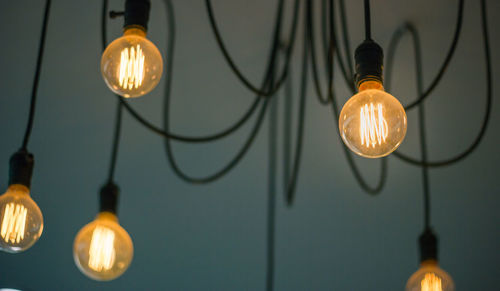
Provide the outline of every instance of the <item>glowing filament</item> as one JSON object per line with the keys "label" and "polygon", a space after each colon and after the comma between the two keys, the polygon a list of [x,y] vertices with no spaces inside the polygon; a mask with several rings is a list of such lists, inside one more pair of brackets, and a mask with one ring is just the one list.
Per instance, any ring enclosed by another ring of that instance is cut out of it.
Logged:
{"label": "glowing filament", "polygon": [[421,291],[442,291],[442,288],[441,279],[438,277],[433,273],[427,273],[424,278],[421,282]]}
{"label": "glowing filament", "polygon": [[137,88],[141,86],[144,78],[144,63],[145,57],[141,48],[139,44],[135,47],[126,48],[121,51],[121,58],[119,70],[119,83],[122,88],[127,89]]}
{"label": "glowing filament", "polygon": [[92,269],[99,272],[104,270],[105,271],[111,269],[114,263],[115,259],[115,252],[114,245],[115,233],[111,230],[105,227],[97,226],[93,232],[89,252],[89,257],[88,266]]}
{"label": "glowing filament", "polygon": [[27,213],[27,209],[23,205],[12,203],[8,203],[5,208],[3,219],[0,231],[1,236],[5,242],[18,243],[24,239]]}
{"label": "glowing filament", "polygon": [[375,147],[377,144],[380,145],[385,142],[388,135],[388,125],[383,115],[383,107],[380,103],[375,106],[372,102],[370,105],[366,104],[360,108],[360,130],[361,144],[367,147]]}

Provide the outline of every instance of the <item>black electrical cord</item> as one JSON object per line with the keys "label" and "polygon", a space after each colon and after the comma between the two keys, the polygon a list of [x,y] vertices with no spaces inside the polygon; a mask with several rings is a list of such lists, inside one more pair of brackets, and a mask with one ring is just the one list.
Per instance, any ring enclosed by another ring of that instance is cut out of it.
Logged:
{"label": "black electrical cord", "polygon": [[[258,107],[261,98],[258,95],[250,107],[240,119],[231,126],[224,130],[215,134],[196,137],[180,135],[163,130],[142,117],[138,112],[131,107],[125,99],[117,95],[117,97],[124,107],[137,121],[150,130],[158,135],[178,141],[192,143],[198,143],[215,141],[228,136],[237,130],[248,121]],[[107,24],[106,20],[107,14],[107,7],[103,12],[103,19],[101,23],[102,46],[104,50],[107,44],[106,37],[106,28]],[[295,20],[290,33],[290,42],[286,51],[288,61],[293,51],[293,44],[295,39],[296,23]],[[294,15],[298,14],[299,2],[300,1],[296,0],[294,8]],[[275,42],[276,44],[279,40],[277,38]],[[295,15],[293,19],[297,19]]]}
{"label": "black electrical cord", "polygon": [[423,93],[419,95],[418,99],[409,104],[405,106],[405,110],[407,111],[419,104],[429,96],[437,86],[439,82],[442,78],[454,54],[459,38],[461,30],[462,25],[463,13],[464,0],[459,0],[459,4],[457,20],[456,27],[452,42],[445,59],[438,73],[429,86]]}
{"label": "black electrical cord", "polygon": [[[301,77],[301,82],[300,87],[298,125],[296,137],[294,160],[290,174],[290,178],[286,183],[286,201],[288,206],[292,206],[294,201],[296,188],[297,184],[303,147],[303,146],[306,104],[307,90],[308,64],[310,47],[307,38],[308,33],[307,29],[304,29],[304,44],[302,60]],[[307,11],[305,11],[306,17],[307,19]],[[291,82],[291,78],[287,80]],[[291,98],[290,94],[287,98]]]}
{"label": "black electrical cord", "polygon": [[[416,100],[405,106],[405,110],[410,110],[419,104],[429,96],[440,82],[453,56],[457,46],[461,30],[463,19],[463,14],[464,0],[458,0],[458,10],[455,30],[452,41],[444,61],[435,77],[429,86]],[[339,65],[347,85],[353,93],[355,89],[352,82],[352,78],[348,74],[346,69],[349,69],[352,77],[352,58],[350,54],[350,42],[348,36],[346,21],[346,12],[343,0],[340,0],[341,13],[340,13],[342,24],[342,32],[344,45],[346,52],[346,61],[348,65],[348,68],[344,68],[344,62],[340,54],[338,52]],[[335,39],[336,35],[334,35]]]}
{"label": "black electrical cord", "polygon": [[[345,7],[343,0],[340,0],[340,14],[342,35],[344,40],[343,43],[346,56],[345,57],[346,61],[344,62],[340,49],[336,48],[336,55],[339,66],[341,72],[345,82],[349,90],[353,93],[356,91],[353,80],[354,74],[352,62],[352,58],[350,46],[350,41],[349,41]],[[334,31],[330,32],[330,37],[337,47],[339,43],[335,26],[335,13],[333,12],[330,17],[332,18]],[[330,4],[328,5],[331,7],[328,9],[334,11],[334,0],[329,0]],[[323,3],[323,10],[326,10],[326,0]],[[323,43],[326,45],[326,42]]]}
{"label": "black electrical cord", "polygon": [[[426,230],[430,230],[430,208],[431,210],[430,195],[429,166],[427,166],[428,154],[425,120],[425,114],[424,101],[418,105],[419,134],[420,138],[421,157],[423,164],[421,167],[422,175],[424,220],[424,226]],[[424,89],[423,80],[423,74],[421,48],[420,39],[417,30],[412,27],[408,29],[411,31],[414,48],[416,85],[417,89],[417,95],[421,95]]]}
{"label": "black electrical cord", "polygon": [[[117,106],[115,118],[115,125],[112,144],[110,161],[108,173],[108,183],[113,183],[113,181],[117,160],[122,120],[122,111],[123,106],[122,103],[117,101]],[[102,48],[104,52],[107,37],[107,33],[106,29],[107,23],[108,0],[103,0],[103,4],[101,12],[101,25],[103,29],[101,29],[101,36]],[[115,94],[116,96],[120,98],[120,96]]]}
{"label": "black electrical cord", "polygon": [[[267,233],[266,248],[267,252],[266,259],[266,291],[272,291],[274,288],[275,244],[275,235],[276,213],[276,181],[277,159],[277,113],[278,115],[277,106],[278,98],[272,98],[270,106],[268,137],[268,192],[267,215]],[[271,79],[271,85],[275,81]]]}
{"label": "black electrical cord", "polygon": [[[387,176],[387,162],[386,158],[382,158],[381,165],[380,177],[375,187],[370,186],[364,179],[356,165],[352,154],[348,148],[342,143],[342,147],[349,166],[357,182],[364,191],[370,194],[377,194],[381,192],[385,184]],[[330,69],[326,69],[330,74],[329,82],[328,99],[331,100],[332,110],[334,117],[337,130],[338,131],[339,108],[337,103],[333,86],[333,55],[331,58],[332,63]],[[329,43],[330,48],[326,48],[325,51],[337,47],[337,39],[335,35],[336,33],[335,29],[334,6],[333,0],[330,0],[329,15],[330,15],[329,28],[330,33],[329,40],[323,40],[323,45]],[[339,50],[336,50],[337,56],[339,56]],[[323,25],[325,25],[327,21],[322,21]],[[327,35],[322,34],[324,38]],[[343,10],[343,14],[345,14],[345,10]],[[344,34],[347,34],[346,29]]]}
{"label": "black electrical cord", "polygon": [[[482,29],[485,61],[486,77],[486,107],[480,131],[470,146],[460,154],[448,159],[437,161],[428,161],[418,160],[403,154],[398,151],[394,152],[395,156],[411,164],[419,166],[436,167],[448,166],[464,159],[469,155],[477,148],[485,134],[489,121],[491,113],[493,95],[492,92],[492,82],[491,59],[489,44],[489,39],[487,21],[487,15],[486,4],[484,0],[481,0]],[[395,32],[391,41],[388,52],[387,72],[387,83],[389,88],[390,84],[395,47],[405,32],[409,32],[414,40],[414,44],[415,50],[419,50],[417,32],[415,27],[408,23],[406,23]]]}
{"label": "black electrical cord", "polygon": [[[290,43],[287,51],[283,70],[275,85],[267,91],[260,90],[248,80],[237,66],[228,52],[218,28],[214,15],[211,3],[211,0],[205,0],[206,8],[209,18],[211,27],[216,39],[218,45],[226,61],[231,69],[240,81],[251,91],[260,96],[267,97],[273,96],[281,86],[286,77],[288,68],[294,45],[297,25],[298,20],[299,0],[295,1],[291,32],[289,37]],[[279,0],[278,5],[278,13],[274,30],[273,42],[279,41],[281,31],[284,6],[284,0]],[[274,50],[272,53],[272,59],[276,58],[278,51]]]}
{"label": "black electrical cord", "polygon": [[[315,48],[315,42],[313,18],[313,13],[314,9],[312,0],[307,0],[306,5],[306,21],[305,28],[307,32],[306,39],[305,41],[309,43],[312,68],[313,82],[316,94],[321,105],[328,105],[331,101],[331,94],[327,94],[326,98],[323,95],[320,88],[319,76],[317,66]],[[327,67],[328,83],[333,77],[332,73],[333,71],[333,59],[332,55],[334,52],[333,43],[331,40],[328,45],[325,39],[323,39],[323,50],[326,51]],[[323,21],[323,24],[326,24],[326,21]],[[324,32],[327,29],[323,29]],[[323,38],[325,35],[323,32]]]}
{"label": "black electrical cord", "polygon": [[113,180],[116,166],[118,150],[119,146],[119,142],[121,130],[122,116],[122,104],[119,102],[117,102],[117,106],[116,113],[114,133],[112,147],[111,156],[108,175],[108,182],[112,182]]}
{"label": "black electrical cord", "polygon": [[[291,156],[292,134],[292,122],[293,100],[293,88],[292,84],[293,72],[291,67],[287,78],[285,81],[283,95],[284,103],[283,113],[284,111],[283,120],[283,184],[283,189],[287,189],[290,177],[290,172],[291,168],[290,166]],[[284,190],[285,194],[285,202],[288,196]]]}
{"label": "black electrical cord", "polygon": [[[165,138],[165,147],[169,163],[172,169],[177,176],[188,183],[197,184],[203,184],[212,182],[222,177],[226,174],[240,162],[252,144],[260,129],[264,118],[268,103],[269,98],[266,98],[260,110],[259,114],[252,130],[251,131],[249,136],[234,158],[225,166],[215,173],[205,177],[191,177],[183,172],[178,165],[173,154],[169,138]],[[168,50],[169,50],[167,63],[167,67],[170,71],[167,74],[167,80],[165,88],[164,115],[164,127],[167,132],[169,128],[169,118],[171,83],[173,63],[172,63],[174,51],[175,37],[175,22],[173,10],[173,7],[170,0],[166,0],[167,11],[169,27]],[[270,59],[268,71],[265,78],[263,88],[266,88],[273,85],[270,83],[271,69],[274,65],[274,60]],[[276,47],[279,43],[275,43]]]}
{"label": "black electrical cord", "polygon": [[34,79],[32,89],[28,119],[28,121],[23,140],[22,144],[21,149],[27,151],[27,148],[33,125],[34,119],[38,88],[41,72],[43,55],[45,46],[45,41],[47,32],[48,22],[50,10],[51,0],[47,0],[45,6],[42,28],[39,43],[39,47],[36,66]]}
{"label": "black electrical cord", "polygon": [[371,21],[370,4],[370,0],[364,0],[364,12],[365,30],[365,40],[371,40]]}

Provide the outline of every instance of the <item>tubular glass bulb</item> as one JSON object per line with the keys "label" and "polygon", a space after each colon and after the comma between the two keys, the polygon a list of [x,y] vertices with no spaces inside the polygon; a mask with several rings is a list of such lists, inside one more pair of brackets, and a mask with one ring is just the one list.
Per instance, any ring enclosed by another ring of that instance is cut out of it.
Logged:
{"label": "tubular glass bulb", "polygon": [[113,92],[126,98],[143,96],[155,88],[159,82],[161,78],[163,67],[162,57],[156,46],[146,38],[146,33],[142,29],[136,28],[127,28],[123,36],[113,41],[105,50],[102,56],[101,63],[101,72],[106,83]]}
{"label": "tubular glass bulb", "polygon": [[109,212],[102,212],[97,215],[95,220],[82,228],[77,235],[74,242],[73,252],[75,262],[79,269],[87,276],[95,280],[102,281],[112,280],[123,274],[131,263],[133,255],[133,246],[131,238],[125,230],[119,225],[116,215]]}
{"label": "tubular glass bulb", "polygon": [[19,184],[14,184],[9,186],[6,193],[0,196],[0,250],[11,253],[16,253],[24,251],[31,247],[41,236],[43,229],[43,216],[38,206],[31,198],[29,194],[29,190],[26,186]]}
{"label": "tubular glass bulb", "polygon": [[405,291],[453,291],[455,290],[453,281],[449,275],[445,271],[438,267],[436,260],[431,260],[422,262],[420,269],[411,276],[407,283]]}
{"label": "tubular glass bulb", "polygon": [[359,92],[348,100],[341,111],[339,119],[339,129],[343,140],[349,149],[361,156],[369,158],[377,158],[386,156],[393,152],[401,143],[405,136],[407,128],[407,120],[405,110],[399,101],[391,95],[385,92],[381,83],[374,81],[366,81],[361,84],[359,88]]}

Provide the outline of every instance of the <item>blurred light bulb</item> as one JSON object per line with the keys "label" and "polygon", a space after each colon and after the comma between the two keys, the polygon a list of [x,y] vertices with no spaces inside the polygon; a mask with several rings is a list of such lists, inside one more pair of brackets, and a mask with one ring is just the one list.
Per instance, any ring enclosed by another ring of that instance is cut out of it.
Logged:
{"label": "blurred light bulb", "polygon": [[123,274],[131,263],[133,255],[133,246],[131,238],[125,230],[119,225],[116,215],[110,212],[102,212],[97,215],[95,220],[82,228],[75,238],[73,252],[75,262],[79,269],[87,276],[95,280],[104,281],[112,280]]}
{"label": "blurred light bulb", "polygon": [[405,291],[453,291],[455,290],[453,281],[449,275],[445,271],[438,267],[436,260],[428,260],[423,262],[422,263],[420,269],[411,276],[407,283]]}
{"label": "blurred light bulb", "polygon": [[364,81],[359,88],[359,92],[348,100],[341,111],[339,119],[339,129],[343,140],[350,150],[361,156],[369,158],[377,158],[386,156],[393,152],[401,143],[405,136],[407,128],[407,122],[405,110],[397,99],[384,91],[382,84],[376,81]]}
{"label": "blurred light bulb", "polygon": [[101,71],[105,81],[109,88],[117,94],[127,98],[132,97],[139,97],[144,95],[154,89],[159,82],[161,78],[163,67],[162,57],[156,46],[146,38],[146,31],[134,27],[126,29],[123,36],[113,41],[105,50],[102,56],[101,63]]}
{"label": "blurred light bulb", "polygon": [[19,184],[14,184],[9,186],[6,193],[0,196],[0,250],[11,253],[16,253],[21,252],[29,248],[38,240],[42,233],[43,229],[43,216],[38,206],[31,198],[29,194],[29,190],[26,186]]}

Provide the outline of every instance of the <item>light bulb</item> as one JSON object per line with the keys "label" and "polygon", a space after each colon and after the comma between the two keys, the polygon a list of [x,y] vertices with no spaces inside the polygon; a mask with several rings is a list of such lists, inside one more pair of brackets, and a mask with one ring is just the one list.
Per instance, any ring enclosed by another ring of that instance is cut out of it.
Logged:
{"label": "light bulb", "polygon": [[406,291],[453,291],[455,290],[453,281],[449,275],[445,271],[440,268],[435,260],[429,260],[422,262],[420,269],[411,276],[408,281],[406,285]]}
{"label": "light bulb", "polygon": [[82,228],[77,235],[74,242],[73,253],[75,262],[79,269],[87,276],[95,280],[104,281],[112,280],[123,274],[131,263],[133,255],[133,246],[131,238],[125,230],[119,225],[116,215],[110,212],[102,212],[97,215],[95,220]]}
{"label": "light bulb", "polygon": [[155,88],[159,82],[161,78],[163,67],[162,57],[156,46],[146,38],[146,32],[139,28],[134,27],[126,29],[123,36],[113,41],[105,50],[102,56],[101,63],[101,72],[106,83],[113,92],[126,98],[143,96]]}
{"label": "light bulb", "polygon": [[391,95],[385,92],[381,83],[376,81],[368,81],[361,83],[359,88],[359,92],[348,100],[341,111],[339,118],[339,129],[343,140],[349,149],[361,156],[369,158],[377,158],[386,156],[393,152],[401,143],[405,136],[407,128],[407,120],[405,110],[399,101]]}
{"label": "light bulb", "polygon": [[19,184],[11,184],[4,195],[0,195],[0,249],[5,252],[16,253],[24,251],[31,247],[41,236],[43,229],[43,216],[38,206],[31,198],[29,194],[29,190],[26,186]]}

